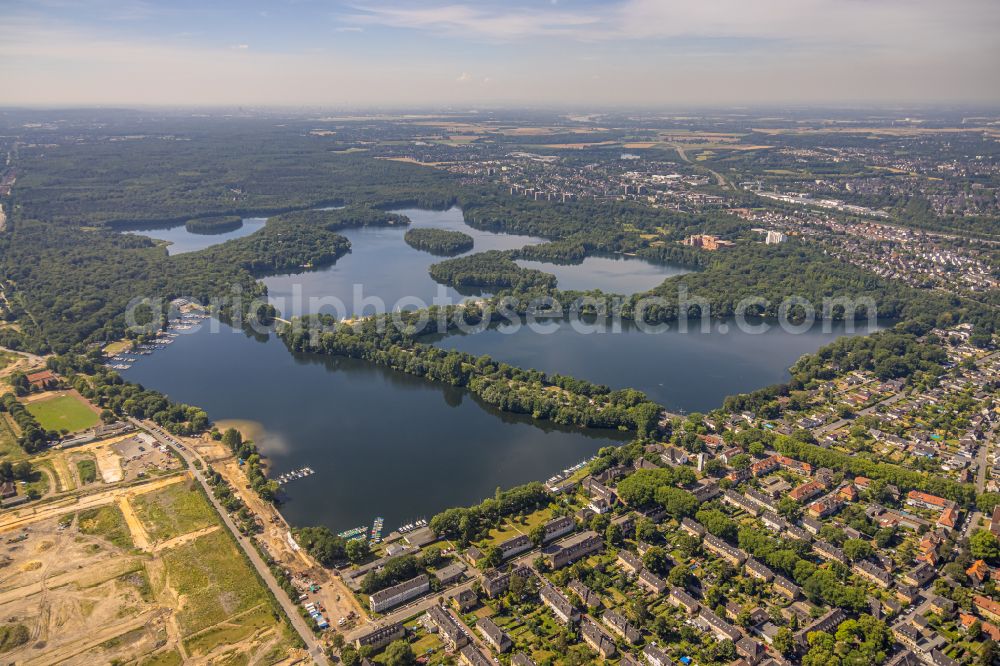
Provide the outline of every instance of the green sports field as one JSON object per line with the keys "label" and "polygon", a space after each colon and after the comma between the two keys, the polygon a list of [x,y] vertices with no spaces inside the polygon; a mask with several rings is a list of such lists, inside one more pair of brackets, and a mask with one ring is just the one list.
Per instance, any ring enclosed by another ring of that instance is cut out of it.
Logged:
{"label": "green sports field", "polygon": [[63,394],[33,402],[27,403],[26,408],[38,421],[42,428],[49,430],[66,430],[72,432],[83,430],[94,426],[99,422],[99,418],[90,407],[73,395]]}

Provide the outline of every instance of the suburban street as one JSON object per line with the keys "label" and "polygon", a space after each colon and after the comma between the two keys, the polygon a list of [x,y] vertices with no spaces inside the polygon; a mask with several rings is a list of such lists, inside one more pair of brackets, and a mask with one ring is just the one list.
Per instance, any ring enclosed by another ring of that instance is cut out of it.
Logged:
{"label": "suburban street", "polygon": [[188,464],[191,472],[201,485],[215,509],[221,516],[225,525],[233,535],[239,545],[281,606],[294,628],[306,645],[309,653],[315,663],[324,666],[330,663],[323,648],[293,602],[275,580],[271,572],[257,551],[239,531],[227,512],[216,499],[202,472],[194,466],[194,461],[198,460],[204,465],[199,456],[174,438],[169,434],[150,422],[129,418],[134,425],[147,431],[157,439],[160,443],[172,447]]}

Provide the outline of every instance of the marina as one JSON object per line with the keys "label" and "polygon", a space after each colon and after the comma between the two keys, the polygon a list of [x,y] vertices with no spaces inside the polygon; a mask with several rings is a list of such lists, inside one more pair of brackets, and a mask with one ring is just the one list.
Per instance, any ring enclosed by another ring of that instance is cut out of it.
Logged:
{"label": "marina", "polygon": [[290,481],[307,477],[315,473],[313,469],[309,467],[304,467],[299,469],[284,473],[279,476],[275,479],[279,484],[285,484]]}

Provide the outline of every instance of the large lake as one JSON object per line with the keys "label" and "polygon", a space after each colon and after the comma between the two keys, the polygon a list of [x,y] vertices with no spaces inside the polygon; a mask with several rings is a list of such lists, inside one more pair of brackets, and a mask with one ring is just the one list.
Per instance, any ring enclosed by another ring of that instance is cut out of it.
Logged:
{"label": "large lake", "polygon": [[[802,333],[787,332],[774,322],[756,322],[752,325],[767,327],[767,331],[757,334],[742,331],[731,321],[713,322],[711,333],[701,333],[694,322],[682,333],[675,324],[663,333],[645,333],[625,321],[619,329],[580,322],[539,320],[539,333],[523,323],[517,328],[503,325],[467,333],[456,333],[432,340],[438,346],[479,355],[486,354],[515,366],[571,375],[615,388],[637,388],[672,411],[708,411],[719,406],[726,396],[789,380],[788,368],[799,358],[848,333],[843,323],[834,323],[826,330],[819,324]],[[857,334],[866,333],[866,326],[858,322]]]}
{"label": "large lake", "polygon": [[[462,293],[433,281],[428,272],[430,265],[445,259],[410,247],[402,238],[409,227],[369,227],[338,231],[352,242],[351,251],[332,265],[316,271],[275,276],[264,279],[271,301],[286,317],[321,311],[346,316],[434,304],[436,298],[441,303],[456,303],[479,292]],[[563,265],[532,261],[517,261],[522,265],[548,272],[556,276],[560,288],[578,290],[600,289],[608,293],[630,294],[651,289],[668,277],[689,272],[682,267],[655,263],[632,257],[595,257],[586,258],[580,265]],[[392,211],[409,217],[412,227],[449,229],[466,233],[474,239],[474,247],[468,254],[492,250],[511,250],[546,241],[538,237],[490,232],[472,228],[465,223],[461,209],[455,207],[442,211],[407,209]],[[246,218],[241,229],[222,234],[208,235],[189,233],[184,225],[132,232],[169,242],[168,253],[175,254],[199,250],[236,238],[246,236],[263,227],[265,218]]]}
{"label": "large lake", "polygon": [[265,431],[256,440],[271,465],[272,476],[309,465],[317,474],[289,482],[283,514],[294,525],[323,524],[339,531],[371,522],[378,514],[386,518],[386,531],[451,506],[472,504],[492,495],[495,489],[543,479],[594,454],[599,448],[621,440],[620,432],[543,427],[527,418],[496,412],[463,390],[432,383],[357,360],[292,355],[275,336],[263,342],[216,322],[219,332],[212,333],[209,322],[149,356],[141,356],[132,368],[121,373],[127,379],[164,392],[175,400],[203,407],[213,420],[239,419],[258,422]]}
{"label": "large lake", "polygon": [[[471,504],[493,494],[494,489],[546,478],[623,438],[617,432],[549,427],[485,407],[465,391],[436,384],[357,361],[292,355],[276,338],[255,339],[221,324],[204,324],[200,330],[178,337],[171,346],[139,359],[123,376],[206,410],[212,420],[253,420],[263,429],[256,439],[276,475],[309,465],[317,474],[288,483],[285,516],[294,525],[324,524],[338,531],[370,523],[376,515],[386,517],[386,531],[451,506]],[[550,336],[525,329],[513,336],[495,328],[478,334],[449,336],[436,343],[528,367],[574,375],[616,387],[637,387],[672,410],[707,410],[720,404],[727,394],[752,390],[787,378],[787,366],[841,334],[842,330],[794,335],[776,328],[765,335],[680,333],[646,334],[626,328],[624,332],[582,334],[562,322]],[[379,298],[389,308],[407,296],[430,304],[436,295],[459,299],[461,295],[430,280],[427,270],[438,258],[409,247],[403,240],[404,228],[368,228],[343,231],[352,243],[352,251],[328,269],[265,279],[272,299],[286,315],[319,309],[310,297],[339,298],[349,316],[363,309],[353,296],[357,284],[362,296]],[[684,269],[617,257],[592,257],[579,266],[531,265],[556,274],[562,287],[628,293],[648,289]],[[458,208],[443,211],[403,210],[414,226],[458,229],[474,237],[474,252],[519,248],[542,239],[480,231],[467,227]],[[223,236],[200,236],[179,228],[146,233],[172,241],[171,253],[201,249],[223,240]],[[245,235],[250,227],[246,224],[234,234]]]}
{"label": "large lake", "polygon": [[[327,298],[343,305],[341,313],[347,316],[372,313],[374,307],[363,299],[380,299],[382,312],[422,305],[455,303],[470,295],[434,282],[428,273],[429,265],[445,260],[408,246],[403,239],[407,227],[372,227],[339,231],[352,242],[351,252],[331,266],[315,272],[269,277],[264,280],[272,303],[288,316],[316,312],[337,313],[337,307],[309,301],[314,298]],[[668,277],[689,271],[680,267],[653,263],[634,258],[588,257],[582,264],[568,266],[539,262],[517,262],[554,274],[562,289],[601,289],[606,292],[630,294],[651,289]],[[413,228],[436,228],[460,231],[474,238],[474,247],[467,254],[496,250],[510,250],[546,241],[538,237],[490,232],[472,228],[465,223],[461,209],[455,207],[442,211],[407,209],[391,211],[407,216]]]}
{"label": "large lake", "polygon": [[165,241],[168,254],[175,255],[199,250],[234,239],[250,235],[262,228],[266,222],[266,218],[244,218],[242,226],[238,229],[218,234],[198,234],[188,231],[183,223],[178,226],[130,230],[126,233],[142,235],[158,240]]}

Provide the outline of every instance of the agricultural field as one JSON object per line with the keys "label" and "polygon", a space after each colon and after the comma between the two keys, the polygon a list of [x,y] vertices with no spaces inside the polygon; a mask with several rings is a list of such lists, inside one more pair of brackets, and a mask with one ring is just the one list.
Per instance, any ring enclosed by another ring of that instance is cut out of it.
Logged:
{"label": "agricultural field", "polygon": [[85,430],[99,424],[98,414],[85,402],[72,393],[60,392],[55,394],[26,402],[26,408],[38,421],[42,428],[49,430],[75,432]]}

